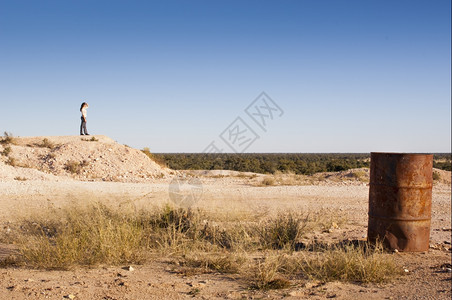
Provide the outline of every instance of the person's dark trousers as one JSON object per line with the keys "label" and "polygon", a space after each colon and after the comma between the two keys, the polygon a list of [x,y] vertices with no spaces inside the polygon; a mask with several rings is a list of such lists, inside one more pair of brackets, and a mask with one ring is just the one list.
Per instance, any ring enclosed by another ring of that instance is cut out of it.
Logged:
{"label": "person's dark trousers", "polygon": [[88,135],[87,128],[86,129],[86,124],[87,122],[83,119],[85,118],[81,117],[80,135]]}

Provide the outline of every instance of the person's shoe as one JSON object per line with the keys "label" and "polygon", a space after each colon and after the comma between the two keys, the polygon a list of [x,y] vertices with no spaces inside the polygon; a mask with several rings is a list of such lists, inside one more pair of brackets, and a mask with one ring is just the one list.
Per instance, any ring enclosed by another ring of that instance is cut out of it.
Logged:
{"label": "person's shoe", "polygon": [[80,135],[82,136],[85,135],[81,133]]}

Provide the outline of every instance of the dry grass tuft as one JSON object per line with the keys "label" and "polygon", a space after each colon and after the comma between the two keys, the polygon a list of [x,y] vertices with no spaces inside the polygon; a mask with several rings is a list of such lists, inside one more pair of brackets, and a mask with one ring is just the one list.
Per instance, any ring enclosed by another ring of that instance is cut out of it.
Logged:
{"label": "dry grass tuft", "polygon": [[46,138],[44,138],[40,144],[36,144],[36,146],[44,148],[54,149],[56,147],[55,144]]}
{"label": "dry grass tuft", "polygon": [[[88,139],[89,138],[84,139],[86,138],[81,138],[82,141],[95,142],[99,141],[98,139],[93,136],[92,137]],[[127,147],[130,147],[126,145],[124,145]]]}
{"label": "dry grass tuft", "polygon": [[357,170],[350,173],[350,175],[354,178],[362,182],[369,182],[369,179],[366,172],[362,170]]}
{"label": "dry grass tuft", "polygon": [[17,166],[18,166],[18,164],[15,158],[11,157],[8,157],[7,161],[5,163],[9,165],[14,167]]}
{"label": "dry grass tuft", "polygon": [[161,254],[170,255],[181,254],[186,252],[193,248],[198,240],[197,236],[200,226],[200,222],[199,213],[190,209],[174,208],[169,205],[166,205],[160,210],[153,214],[151,214],[146,218],[151,230],[150,235],[150,247],[154,249],[159,250]]}
{"label": "dry grass tuft", "polygon": [[276,217],[272,217],[262,223],[257,229],[260,238],[260,242],[263,247],[267,249],[285,249],[294,250],[295,245],[304,234],[308,228],[309,222],[309,214],[297,214],[290,212],[288,213],[279,213]]}
{"label": "dry grass tuft", "polygon": [[176,208],[166,205],[159,211],[152,216],[150,221],[152,225],[151,242],[151,247],[169,256],[174,255],[185,254],[191,251],[211,251],[226,250],[233,251],[254,248],[258,241],[255,229],[255,226],[235,222],[232,224],[223,224],[213,219],[211,215],[207,215],[200,210],[196,210]]}
{"label": "dry grass tuft", "polygon": [[261,289],[269,289],[284,288],[290,285],[290,279],[302,279],[319,280],[323,282],[338,281],[361,283],[381,283],[388,282],[402,274],[402,268],[398,267],[392,259],[390,254],[384,253],[382,244],[373,245],[365,242],[357,244],[349,242],[350,243],[340,243],[327,249],[321,248],[316,251],[308,251],[292,252],[292,254],[286,254],[280,251],[272,251],[264,254],[262,258],[256,259],[252,261],[245,275],[246,279],[252,288]]}
{"label": "dry grass tuft", "polygon": [[441,179],[441,174],[439,172],[435,171],[433,171],[432,178],[434,181],[437,181]]}
{"label": "dry grass tuft", "polygon": [[0,144],[7,145],[11,144],[15,144],[15,140],[12,134],[8,132],[5,131],[3,137],[0,138]]}
{"label": "dry grass tuft", "polygon": [[9,155],[12,151],[11,147],[10,146],[6,146],[1,153],[1,155],[5,156],[9,156]]}
{"label": "dry grass tuft", "polygon": [[80,163],[76,161],[71,161],[73,160],[69,161],[65,164],[65,168],[69,173],[74,174],[79,174],[81,171]]}
{"label": "dry grass tuft", "polygon": [[264,178],[261,183],[264,186],[272,186],[276,185],[276,180],[272,177],[268,176]]}
{"label": "dry grass tuft", "polygon": [[261,259],[255,259],[250,266],[249,266],[245,276],[246,280],[248,281],[251,288],[256,289],[264,290],[275,289],[281,289],[286,288],[290,286],[290,281],[283,276],[279,271],[282,266],[280,256],[272,254],[267,254]]}
{"label": "dry grass tuft", "polygon": [[5,164],[9,165],[13,167],[16,167],[29,168],[30,166],[26,164],[18,162],[16,159],[16,158],[9,156],[7,160],[6,159]]}
{"label": "dry grass tuft", "polygon": [[52,209],[34,220],[24,221],[21,227],[22,229],[16,237],[16,241],[20,246],[20,264],[41,269],[69,269],[75,265],[90,266],[99,264],[140,263],[145,259],[144,251],[147,247],[146,228],[142,226],[142,221],[130,214],[125,214],[114,211],[101,204],[93,204],[83,208],[74,206],[59,210]]}
{"label": "dry grass tuft", "polygon": [[235,253],[227,252],[219,253],[213,252],[215,253],[191,253],[184,256],[182,261],[179,264],[186,267],[194,268],[202,270],[204,274],[205,273],[215,272],[235,274],[240,272],[242,266],[246,261],[246,257],[242,255]]}
{"label": "dry grass tuft", "polygon": [[[71,161],[67,161],[65,165],[65,168],[69,173],[74,174],[80,174],[83,168],[87,166],[88,166],[89,163],[85,160],[84,160],[81,162],[70,160]],[[53,158],[51,157],[50,157],[51,159]]]}
{"label": "dry grass tuft", "polygon": [[304,255],[302,260],[298,260],[298,265],[304,274],[310,278],[320,280],[325,282],[330,281],[335,281],[360,282],[364,283],[375,282],[379,283],[388,281],[401,274],[401,268],[398,268],[389,255],[384,253],[383,247],[381,243],[377,243],[376,246],[366,243],[357,244],[350,243],[330,248],[323,252],[319,252],[312,255]]}
{"label": "dry grass tuft", "polygon": [[311,228],[316,229],[322,231],[327,231],[331,229],[337,229],[341,227],[347,223],[347,219],[345,215],[336,211],[327,210],[323,209],[315,214],[311,214],[310,217]]}

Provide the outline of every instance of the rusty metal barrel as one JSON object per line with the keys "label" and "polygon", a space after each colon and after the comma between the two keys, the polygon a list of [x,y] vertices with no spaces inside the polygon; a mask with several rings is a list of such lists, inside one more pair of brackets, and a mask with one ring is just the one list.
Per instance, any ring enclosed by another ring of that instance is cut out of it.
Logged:
{"label": "rusty metal barrel", "polygon": [[382,241],[386,247],[400,251],[415,252],[428,251],[430,234],[432,189],[433,181],[432,177],[433,155],[427,154],[383,153],[371,152],[369,202],[368,241],[374,242],[378,239]]}

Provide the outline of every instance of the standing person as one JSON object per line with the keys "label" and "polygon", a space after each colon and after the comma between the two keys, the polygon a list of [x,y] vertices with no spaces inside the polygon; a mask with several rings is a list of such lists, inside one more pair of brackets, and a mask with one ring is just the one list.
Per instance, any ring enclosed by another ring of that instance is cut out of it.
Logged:
{"label": "standing person", "polygon": [[81,114],[82,114],[81,118],[80,135],[89,135],[87,131],[86,125],[87,121],[87,113],[88,103],[84,102],[83,102],[80,108]]}

